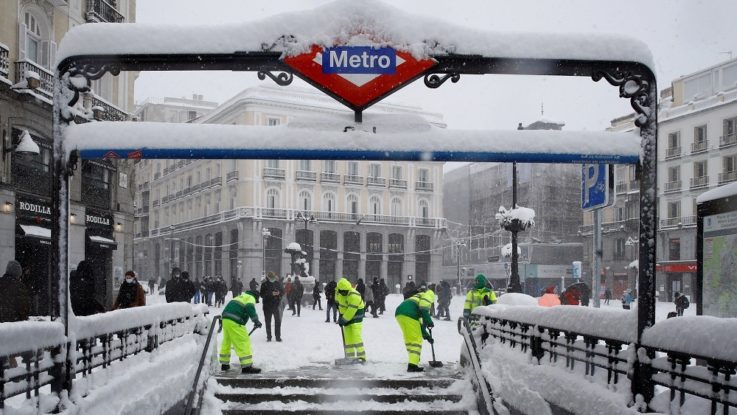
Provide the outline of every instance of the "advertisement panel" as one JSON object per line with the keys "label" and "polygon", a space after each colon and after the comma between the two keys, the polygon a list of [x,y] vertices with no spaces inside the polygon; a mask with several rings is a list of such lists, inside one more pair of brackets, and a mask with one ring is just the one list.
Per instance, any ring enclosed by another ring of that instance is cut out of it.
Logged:
{"label": "advertisement panel", "polygon": [[721,317],[737,317],[737,211],[706,216],[703,220],[703,314]]}

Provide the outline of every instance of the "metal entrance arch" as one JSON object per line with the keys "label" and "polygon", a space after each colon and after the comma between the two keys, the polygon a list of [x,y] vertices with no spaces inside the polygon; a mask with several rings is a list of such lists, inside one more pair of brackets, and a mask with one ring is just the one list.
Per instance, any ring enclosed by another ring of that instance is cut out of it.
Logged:
{"label": "metal entrance arch", "polygon": [[[160,148],[154,149],[128,148],[124,142],[119,147],[103,150],[84,138],[75,142],[76,148],[66,148],[67,133],[84,128],[72,126],[75,116],[74,106],[82,93],[89,91],[91,82],[107,74],[117,75],[122,71],[227,70],[256,72],[261,80],[269,78],[280,85],[288,85],[295,75],[281,58],[282,54],[265,45],[261,50],[249,50],[230,53],[172,53],[84,54],[66,56],[57,66],[55,75],[54,116],[53,210],[51,263],[56,265],[52,291],[56,300],[53,305],[52,315],[63,320],[67,327],[69,319],[68,282],[68,247],[69,177],[74,174],[79,158],[98,158],[106,156],[139,158],[244,158],[279,159],[338,159],[452,161],[579,163],[636,163],[640,185],[640,233],[638,299],[638,343],[644,329],[654,324],[655,306],[655,267],[657,210],[655,197],[656,187],[657,88],[654,72],[643,63],[630,61],[518,58],[454,54],[448,53],[429,56],[438,63],[412,80],[423,77],[426,87],[437,88],[448,81],[457,82],[461,76],[495,74],[576,76],[590,77],[594,82],[603,79],[619,89],[619,96],[629,100],[637,115],[635,123],[640,129],[641,147],[639,158],[631,154],[621,157],[611,154],[579,154],[572,150],[566,153],[501,152],[483,148],[472,149],[415,147],[398,150],[390,150],[369,146],[357,149],[332,151],[297,148]],[[653,386],[642,372],[644,367],[637,364],[632,379],[633,397],[640,393],[648,402],[653,394]],[[354,112],[356,124],[346,127],[342,133],[347,133],[362,121],[362,110],[375,101],[361,108],[349,106]],[[326,91],[309,79],[304,80]],[[341,98],[328,94],[345,103]]]}

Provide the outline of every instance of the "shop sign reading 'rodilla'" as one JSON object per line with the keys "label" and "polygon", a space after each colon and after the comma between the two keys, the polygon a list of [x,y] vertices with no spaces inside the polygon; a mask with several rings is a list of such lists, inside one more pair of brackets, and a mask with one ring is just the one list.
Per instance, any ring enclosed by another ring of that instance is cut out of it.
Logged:
{"label": "shop sign reading 'rodilla'", "polygon": [[327,48],[313,46],[309,52],[299,55],[285,58],[284,62],[305,80],[357,110],[361,110],[374,103],[417,78],[437,63],[434,59],[415,59],[411,54],[388,47],[358,46],[338,46]]}

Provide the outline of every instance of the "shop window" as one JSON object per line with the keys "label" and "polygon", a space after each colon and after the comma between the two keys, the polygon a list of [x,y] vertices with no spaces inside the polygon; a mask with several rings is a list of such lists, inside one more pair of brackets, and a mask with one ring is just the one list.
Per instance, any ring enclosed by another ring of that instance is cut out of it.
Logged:
{"label": "shop window", "polygon": [[672,238],[670,239],[669,240],[669,260],[680,260],[680,238]]}
{"label": "shop window", "polygon": [[110,183],[111,172],[114,171],[111,166],[98,161],[86,160],[82,162],[82,202],[87,205],[105,209],[110,209],[111,194]]}

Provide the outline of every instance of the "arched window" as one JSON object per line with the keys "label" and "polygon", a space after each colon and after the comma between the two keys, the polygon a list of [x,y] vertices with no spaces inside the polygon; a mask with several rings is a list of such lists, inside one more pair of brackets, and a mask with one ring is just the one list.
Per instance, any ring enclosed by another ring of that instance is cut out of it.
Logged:
{"label": "arched window", "polygon": [[370,197],[369,204],[369,213],[373,215],[381,215],[381,201],[379,197],[380,196],[375,195]]}
{"label": "arched window", "polygon": [[359,213],[358,198],[356,194],[352,193],[351,193],[347,195],[346,202],[347,200],[346,210],[350,213],[355,215]]}
{"label": "arched window", "polygon": [[21,35],[19,38],[20,46],[19,48],[21,60],[28,60],[44,67],[49,68],[54,58],[55,50],[55,44],[49,40],[51,31],[48,22],[43,13],[44,12],[31,4],[23,13],[23,19],[20,24]]}
{"label": "arched window", "polygon": [[279,207],[279,191],[276,189],[271,189],[267,190],[266,205],[267,209],[275,209]]}
{"label": "arched window", "polygon": [[310,192],[306,190],[302,190],[299,194],[298,196],[299,204],[299,208],[306,212],[312,210],[311,200],[311,196]]}
{"label": "arched window", "polygon": [[395,217],[403,216],[402,207],[402,203],[401,199],[397,198],[393,198],[391,201],[391,215]]}
{"label": "arched window", "polygon": [[330,213],[335,212],[335,196],[332,192],[327,192],[323,194],[322,201],[322,210]]}
{"label": "arched window", "polygon": [[419,216],[422,218],[429,218],[430,214],[430,212],[429,203],[424,199],[420,199],[418,205],[419,209]]}

